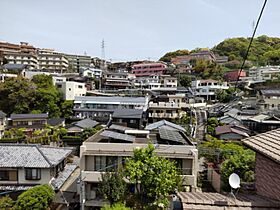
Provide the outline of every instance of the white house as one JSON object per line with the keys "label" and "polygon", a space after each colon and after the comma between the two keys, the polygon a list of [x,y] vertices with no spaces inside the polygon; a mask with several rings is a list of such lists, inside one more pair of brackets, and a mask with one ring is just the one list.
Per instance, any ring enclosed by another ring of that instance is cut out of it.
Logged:
{"label": "white house", "polygon": [[207,80],[198,80],[192,81],[192,88],[194,92],[195,96],[202,97],[206,99],[207,100],[215,100],[216,96],[216,92],[220,90],[225,90],[229,88],[229,87],[226,82],[221,82],[214,80],[209,79]]}
{"label": "white house", "polygon": [[75,96],[85,96],[87,91],[86,84],[81,82],[69,81],[64,81],[59,84],[56,84],[57,88],[60,90],[63,95],[63,99],[66,100],[74,100],[75,98]]}
{"label": "white house", "polygon": [[81,68],[81,72],[80,70],[81,76],[86,77],[96,78],[98,79],[102,77],[102,71],[101,69],[91,68]]}

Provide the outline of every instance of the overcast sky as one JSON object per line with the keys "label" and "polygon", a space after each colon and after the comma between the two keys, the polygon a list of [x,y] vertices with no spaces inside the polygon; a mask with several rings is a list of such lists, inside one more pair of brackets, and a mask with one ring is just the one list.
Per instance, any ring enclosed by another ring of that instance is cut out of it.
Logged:
{"label": "overcast sky", "polygon": [[[251,36],[253,21],[256,21],[264,0],[0,0],[0,40],[15,43],[26,41],[39,48],[53,48],[59,51],[76,54],[86,54],[101,57],[101,40],[105,39],[105,57],[114,61],[124,60],[147,59],[156,60],[167,52],[179,49],[192,49],[198,47],[212,47],[228,37]],[[262,20],[258,29],[258,35],[280,36],[280,0],[269,0],[265,9]]]}

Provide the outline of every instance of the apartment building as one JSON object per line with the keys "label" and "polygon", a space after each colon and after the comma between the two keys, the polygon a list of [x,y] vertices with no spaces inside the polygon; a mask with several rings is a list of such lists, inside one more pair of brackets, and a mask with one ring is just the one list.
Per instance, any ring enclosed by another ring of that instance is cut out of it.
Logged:
{"label": "apartment building", "polygon": [[280,66],[265,66],[261,67],[253,67],[249,69],[248,75],[251,80],[256,81],[262,81],[278,79],[280,75]]}
{"label": "apartment building", "polygon": [[96,207],[104,205],[104,201],[98,193],[98,184],[101,180],[101,175],[103,172],[122,167],[127,159],[133,155],[133,149],[147,147],[149,141],[156,146],[156,151],[157,155],[167,158],[176,162],[178,166],[178,170],[183,178],[183,185],[187,187],[190,190],[195,190],[197,186],[198,154],[196,147],[192,143],[186,136],[182,130],[185,130],[178,125],[170,126],[166,125],[160,128],[157,124],[149,126],[149,130],[134,130],[136,129],[121,126],[113,125],[107,129],[103,130],[86,140],[80,148],[81,187],[81,204],[83,209],[92,209]]}
{"label": "apartment building", "polygon": [[25,72],[27,71],[27,65],[23,64],[5,64],[2,66],[0,66],[0,81],[3,82],[8,78],[15,78],[19,76],[25,76]]}
{"label": "apartment building", "polygon": [[74,109],[73,107],[74,115],[75,117],[83,119],[84,118],[89,118],[102,122],[108,122],[108,121],[111,117],[111,116],[116,109],[141,109],[145,112],[147,111],[148,107],[148,105],[149,97],[103,97],[83,96],[76,96],[74,102]]}
{"label": "apartment building", "polygon": [[54,51],[56,50],[50,49],[39,49],[38,52],[38,58],[39,68],[47,71],[52,72],[62,73],[67,71],[69,65],[66,56],[61,53]]}
{"label": "apartment building", "polygon": [[135,88],[146,89],[154,90],[158,90],[166,88],[177,88],[177,78],[169,75],[151,75],[147,77],[136,77],[133,81],[133,85]]}
{"label": "apartment building", "polygon": [[216,98],[216,92],[220,90],[225,90],[229,88],[228,84],[225,82],[221,82],[214,80],[208,79],[210,80],[200,80],[192,81],[192,88],[194,92],[195,96],[202,97],[206,99],[207,100],[215,100]]}
{"label": "apartment building", "polygon": [[58,84],[56,84],[56,86],[62,94],[63,98],[63,100],[74,100],[76,96],[85,96],[87,91],[87,89],[86,84],[82,82],[69,81],[65,81]]}
{"label": "apartment building", "polygon": [[150,63],[136,64],[132,66],[132,73],[135,74],[136,77],[142,77],[149,76],[157,74],[160,75],[165,74],[167,67],[167,65],[163,63],[159,62],[155,63]]}
{"label": "apartment building", "polygon": [[[65,167],[70,167],[66,165],[66,160],[68,156],[72,153],[72,150],[68,148],[61,148],[45,147],[37,145],[15,144],[17,145],[9,144],[0,144],[0,191],[17,191],[15,192],[26,190],[36,185],[47,184],[57,184],[57,181],[64,183],[68,177],[65,177],[61,179],[61,175],[66,175],[63,174]],[[55,189],[60,187],[62,185],[60,184],[55,187],[52,185]]]}
{"label": "apartment building", "polygon": [[171,95],[169,94],[165,96],[159,96],[153,99],[149,102],[149,122],[155,122],[164,119],[168,120],[177,119],[181,117],[186,114],[187,105],[186,101],[186,97],[185,94],[177,94]]}
{"label": "apartment building", "polygon": [[31,45],[26,42],[22,42],[19,44],[13,44],[6,42],[0,42],[0,53],[4,58],[0,59],[2,60],[5,59],[8,64],[22,64],[27,65],[28,69],[33,69],[38,68],[37,53],[37,49]]}
{"label": "apartment building", "polygon": [[68,60],[69,70],[69,71],[73,72],[77,72],[79,73],[81,68],[89,68],[92,60],[90,56],[84,55],[76,55],[64,54],[67,60]]}

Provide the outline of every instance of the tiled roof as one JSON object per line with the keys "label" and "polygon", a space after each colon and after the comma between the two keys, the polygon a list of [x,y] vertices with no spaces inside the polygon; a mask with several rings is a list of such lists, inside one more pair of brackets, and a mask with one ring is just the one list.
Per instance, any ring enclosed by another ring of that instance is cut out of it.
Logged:
{"label": "tiled roof", "polygon": [[135,119],[141,119],[143,114],[143,110],[141,109],[116,109],[113,114],[112,117],[114,118],[118,118]]}
{"label": "tiled roof", "polygon": [[263,89],[265,90],[260,90],[260,91],[262,95],[271,96],[279,96],[280,94],[280,90],[278,89]]}
{"label": "tiled roof", "polygon": [[276,129],[265,133],[259,134],[255,136],[250,137],[243,140],[242,141],[245,145],[249,147],[255,151],[262,154],[275,161],[279,163],[280,163],[280,152],[279,154],[280,148],[280,129]]}
{"label": "tiled roof", "polygon": [[280,202],[275,200],[257,195],[241,194],[237,194],[236,199],[231,196],[226,196],[218,193],[196,192],[179,192],[178,195],[182,203],[183,209],[201,210],[204,209],[212,210],[223,209],[252,209],[256,206],[256,209],[280,209]]}
{"label": "tiled roof", "polygon": [[66,165],[63,171],[59,173],[58,177],[54,179],[51,183],[52,186],[55,190],[60,189],[65,182],[70,176],[77,167],[77,165],[73,164],[66,164]]}
{"label": "tiled roof", "polygon": [[35,145],[26,145],[22,144],[22,145],[16,144],[18,145],[6,144],[0,144],[0,168],[4,168],[8,167],[12,168],[16,167],[39,168],[48,168],[54,165],[58,164],[69,155],[72,151],[71,149],[61,148],[46,147]]}
{"label": "tiled roof", "polygon": [[238,134],[245,137],[249,137],[249,135],[245,132],[241,130],[248,130],[247,128],[239,126],[223,125],[225,126],[219,126],[215,128],[216,135],[220,135],[229,133],[233,133]]}
{"label": "tiled roof", "polygon": [[81,128],[85,129],[86,128],[93,128],[99,124],[97,121],[89,119],[90,118],[86,118],[86,119],[81,120],[77,122],[74,122],[73,125],[74,125]]}
{"label": "tiled roof", "polygon": [[24,64],[6,64],[1,68],[11,70],[22,70],[27,67],[26,66],[25,64]]}
{"label": "tiled roof", "polygon": [[64,118],[51,118],[47,120],[47,124],[48,124],[52,126],[57,126],[63,124],[65,120]]}
{"label": "tiled roof", "polygon": [[178,125],[165,120],[163,120],[147,125],[145,129],[148,130],[152,130],[156,129],[163,128],[171,130],[178,130],[183,132],[187,131],[184,128]]}
{"label": "tiled roof", "polygon": [[11,114],[10,118],[13,120],[16,119],[39,119],[48,118],[48,114]]}

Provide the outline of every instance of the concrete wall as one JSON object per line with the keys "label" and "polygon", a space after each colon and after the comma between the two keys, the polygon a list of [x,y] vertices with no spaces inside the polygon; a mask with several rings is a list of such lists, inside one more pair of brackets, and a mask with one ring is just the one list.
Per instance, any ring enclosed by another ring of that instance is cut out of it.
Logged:
{"label": "concrete wall", "polygon": [[279,180],[280,172],[280,165],[264,156],[258,153],[256,155],[256,165],[255,169],[256,177],[256,184],[257,194],[267,197],[275,199],[280,200],[280,178]]}

